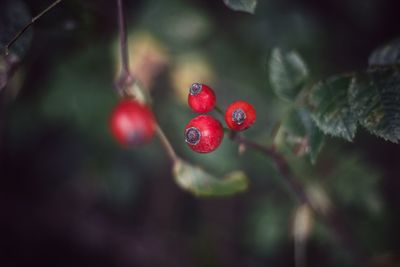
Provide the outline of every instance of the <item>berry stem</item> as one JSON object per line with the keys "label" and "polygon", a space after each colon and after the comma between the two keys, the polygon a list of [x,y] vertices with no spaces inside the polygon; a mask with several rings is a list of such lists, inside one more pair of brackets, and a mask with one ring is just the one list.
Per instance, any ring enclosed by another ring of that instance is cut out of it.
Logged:
{"label": "berry stem", "polygon": [[5,49],[5,53],[6,57],[9,53],[9,50],[14,43],[18,40],[23,33],[27,30],[40,18],[48,12],[62,1],[63,0],[56,0],[41,12],[37,15],[35,17],[31,18],[30,22],[25,25],[22,29],[18,31],[14,37],[12,38],[10,42],[6,44]]}
{"label": "berry stem", "polygon": [[265,146],[244,137],[236,132],[231,131],[230,139],[262,153],[273,160],[276,166],[276,167],[284,181],[294,194],[299,203],[309,206],[310,208],[331,231],[333,238],[335,238],[337,242],[342,243],[344,247],[346,247],[358,261],[362,260],[365,256],[356,242],[348,228],[344,224],[343,217],[339,214],[337,210],[329,212],[331,214],[326,214],[322,211],[313,205],[307,194],[303,185],[298,178],[293,173],[287,161],[283,155],[277,151],[274,146]]}
{"label": "berry stem", "polygon": [[121,76],[125,74],[129,74],[129,57],[127,45],[127,39],[126,20],[123,8],[123,4],[122,0],[117,0],[118,14],[118,22],[120,41],[121,64]]}
{"label": "berry stem", "polygon": [[127,43],[127,33],[126,18],[124,13],[123,4],[123,0],[117,0],[118,20],[119,36],[120,54],[121,64],[121,68],[119,76],[115,84],[117,90],[120,95],[123,95],[126,88],[132,84],[134,80],[130,72],[129,65],[129,55]]}
{"label": "berry stem", "polygon": [[173,164],[178,161],[180,160],[175,151],[169,140],[166,136],[164,132],[158,124],[156,126],[156,131],[161,143],[163,147]]}
{"label": "berry stem", "polygon": [[224,113],[222,109],[218,106],[216,104],[215,109],[215,111],[221,115],[223,117],[224,117]]}

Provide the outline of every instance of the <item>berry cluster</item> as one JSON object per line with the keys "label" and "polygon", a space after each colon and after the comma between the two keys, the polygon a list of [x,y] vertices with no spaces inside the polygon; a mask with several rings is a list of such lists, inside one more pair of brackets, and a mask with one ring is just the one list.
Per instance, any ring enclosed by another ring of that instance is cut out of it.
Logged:
{"label": "berry cluster", "polygon": [[[133,99],[122,99],[116,106],[111,114],[110,125],[111,131],[115,139],[124,147],[135,147],[151,140],[155,133],[156,125],[154,116],[150,108],[140,103]],[[222,141],[224,136],[224,130],[220,121],[209,115],[199,115],[191,120],[186,126],[184,134],[186,143],[194,151],[200,153],[208,153],[213,151],[218,148]],[[224,115],[226,124],[231,131],[242,131],[250,127],[254,122],[256,118],[256,112],[253,106],[247,102],[239,100],[230,104],[226,110]],[[207,113],[213,110],[216,106],[216,96],[212,88],[206,85],[198,83],[194,83],[190,88],[188,98],[188,104],[194,112],[201,113]]]}
{"label": "berry cluster", "polygon": [[[220,121],[209,115],[199,115],[191,120],[186,126],[184,134],[186,143],[194,151],[200,153],[208,153],[213,151],[218,148],[222,141],[224,134],[223,126]],[[225,112],[225,121],[227,126],[233,131],[242,131],[250,127],[254,122],[256,118],[256,112],[253,106],[247,102],[241,100],[233,102],[229,105]],[[212,88],[206,85],[198,83],[193,83],[189,90],[188,103],[192,111],[199,113],[206,113],[212,111],[216,106],[216,96]]]}

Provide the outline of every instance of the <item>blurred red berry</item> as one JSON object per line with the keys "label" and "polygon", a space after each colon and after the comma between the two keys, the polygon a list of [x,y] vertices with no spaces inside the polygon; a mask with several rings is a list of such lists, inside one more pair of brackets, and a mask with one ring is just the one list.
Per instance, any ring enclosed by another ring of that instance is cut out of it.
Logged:
{"label": "blurred red berry", "polygon": [[214,109],[216,102],[216,97],[214,92],[211,88],[206,85],[198,83],[193,83],[189,90],[188,101],[189,105],[194,112],[201,113],[206,113]]}
{"label": "blurred red berry", "polygon": [[126,147],[133,147],[150,141],[154,135],[155,129],[155,119],[151,110],[147,107],[134,100],[126,99],[120,101],[113,110],[110,121],[110,129],[115,139],[122,145]]}
{"label": "blurred red berry", "polygon": [[186,125],[185,130],[185,141],[193,151],[200,153],[208,153],[214,151],[221,143],[223,139],[224,134],[222,125],[218,120],[211,116],[207,115],[201,115],[194,118]]}
{"label": "blurred red berry", "polygon": [[256,116],[256,112],[253,106],[247,102],[242,100],[231,103],[225,113],[225,119],[227,126],[231,129],[235,131],[240,131],[244,130],[248,128],[255,122]]}

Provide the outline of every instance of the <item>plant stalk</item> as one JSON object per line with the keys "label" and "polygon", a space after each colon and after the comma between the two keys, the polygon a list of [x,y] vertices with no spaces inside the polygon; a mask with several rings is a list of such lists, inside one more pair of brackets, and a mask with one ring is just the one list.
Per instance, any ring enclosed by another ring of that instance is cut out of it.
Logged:
{"label": "plant stalk", "polygon": [[5,55],[7,56],[11,47],[20,37],[23,33],[27,30],[40,18],[47,13],[62,1],[63,0],[56,0],[41,12],[37,15],[35,17],[31,18],[30,22],[25,25],[20,31],[18,31],[11,41],[5,46]]}

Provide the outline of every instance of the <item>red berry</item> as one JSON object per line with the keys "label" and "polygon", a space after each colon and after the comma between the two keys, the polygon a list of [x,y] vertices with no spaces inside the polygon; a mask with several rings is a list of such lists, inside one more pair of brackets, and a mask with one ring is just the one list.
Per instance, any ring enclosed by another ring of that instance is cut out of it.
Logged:
{"label": "red berry", "polygon": [[190,88],[188,98],[188,103],[191,108],[194,112],[201,113],[206,113],[210,111],[215,107],[216,101],[216,97],[214,92],[211,88],[206,85],[198,83],[194,83]]}
{"label": "red berry", "polygon": [[121,100],[114,109],[111,115],[110,124],[111,131],[113,135],[120,144],[127,147],[133,147],[148,142],[153,137],[155,130],[155,119],[151,110],[147,107],[134,100]]}
{"label": "red berry", "polygon": [[185,140],[191,149],[199,153],[208,153],[214,151],[221,143],[224,135],[223,128],[221,124],[218,120],[211,116],[207,115],[201,115],[194,118],[186,125],[185,130]]}
{"label": "red berry", "polygon": [[231,129],[235,131],[240,131],[244,130],[248,128],[255,122],[256,116],[256,112],[253,106],[247,102],[242,100],[231,103],[225,113],[225,119],[227,126]]}

